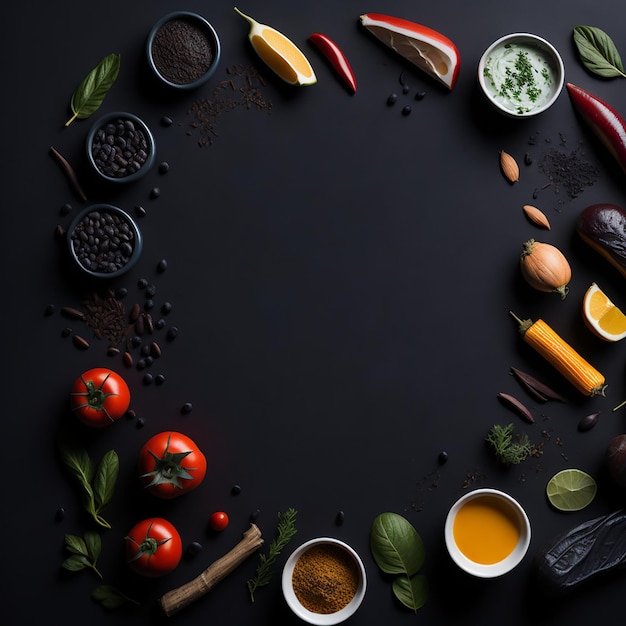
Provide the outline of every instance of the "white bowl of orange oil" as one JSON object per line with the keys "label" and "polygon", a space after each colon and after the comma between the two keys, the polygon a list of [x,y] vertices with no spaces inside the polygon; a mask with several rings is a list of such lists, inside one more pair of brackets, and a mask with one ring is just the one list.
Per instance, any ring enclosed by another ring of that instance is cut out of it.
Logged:
{"label": "white bowl of orange oil", "polygon": [[493,489],[485,488],[469,492],[456,501],[447,515],[444,531],[446,546],[453,561],[464,571],[474,576],[482,578],[493,578],[507,573],[513,569],[522,561],[530,545],[531,529],[529,520],[522,506],[513,498],[504,492]]}

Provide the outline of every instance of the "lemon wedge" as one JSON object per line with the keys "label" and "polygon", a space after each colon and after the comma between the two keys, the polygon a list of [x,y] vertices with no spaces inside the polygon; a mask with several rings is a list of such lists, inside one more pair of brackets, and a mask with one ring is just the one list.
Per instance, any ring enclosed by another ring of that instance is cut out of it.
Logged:
{"label": "lemon wedge", "polygon": [[400,18],[374,13],[360,15],[361,24],[382,42],[422,70],[446,86],[450,90],[454,87],[460,68],[460,56],[457,48],[451,40],[431,28]]}
{"label": "lemon wedge", "polygon": [[248,21],[250,28],[248,36],[253,48],[264,62],[282,79],[290,85],[304,86],[316,84],[317,79],[311,64],[301,50],[287,37],[272,27],[258,22],[235,7],[235,12]]}
{"label": "lemon wedge", "polygon": [[615,305],[611,301],[604,292],[600,289],[596,283],[592,283],[584,295],[582,310],[584,320],[589,329],[601,338],[607,341],[614,342],[618,341],[626,337],[626,315]]}

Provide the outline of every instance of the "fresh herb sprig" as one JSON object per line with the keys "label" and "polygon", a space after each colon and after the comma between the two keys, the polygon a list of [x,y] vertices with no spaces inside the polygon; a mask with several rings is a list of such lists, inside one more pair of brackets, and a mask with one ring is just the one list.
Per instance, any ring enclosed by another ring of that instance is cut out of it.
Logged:
{"label": "fresh herb sprig", "polygon": [[98,464],[94,463],[85,450],[79,447],[73,447],[63,444],[60,449],[62,460],[77,480],[81,488],[83,506],[99,526],[109,529],[111,525],[100,515],[112,498],[119,471],[119,459],[117,454],[113,449],[107,452]]}
{"label": "fresh herb sprig", "polygon": [[295,525],[297,513],[296,509],[290,508],[282,513],[278,513],[278,521],[276,537],[271,541],[267,554],[260,553],[255,577],[247,581],[247,584],[250,595],[251,601],[254,602],[254,594],[258,588],[267,585],[270,581],[272,574],[273,566],[281,552],[297,532]]}
{"label": "fresh herb sprig", "polygon": [[103,58],[84,78],[71,97],[70,105],[72,112],[71,118],[66,122],[65,126],[69,126],[75,119],[84,119],[89,117],[99,108],[108,92],[117,78],[120,67],[120,54],[112,53]]}
{"label": "fresh herb sprig", "polygon": [[519,464],[533,453],[535,448],[526,433],[515,433],[513,423],[504,426],[496,424],[492,427],[487,436],[486,440],[492,447],[498,460],[503,463],[511,465]]}
{"label": "fresh herb sprig", "polygon": [[101,539],[99,534],[93,531],[86,531],[84,537],[70,534],[65,534],[65,547],[71,554],[62,562],[62,567],[70,571],[78,571],[89,568],[101,579],[104,578],[96,566],[97,560],[101,552]]}

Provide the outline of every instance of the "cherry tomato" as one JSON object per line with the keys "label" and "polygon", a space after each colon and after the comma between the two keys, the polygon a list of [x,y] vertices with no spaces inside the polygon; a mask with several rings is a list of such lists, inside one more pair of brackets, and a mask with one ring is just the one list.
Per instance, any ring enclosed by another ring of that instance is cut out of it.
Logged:
{"label": "cherry tomato", "polygon": [[222,531],[228,526],[229,522],[229,517],[225,512],[219,511],[212,514],[209,519],[209,524],[210,528],[214,531]]}
{"label": "cherry tomato", "polygon": [[204,455],[192,439],[181,433],[173,431],[166,431],[155,435],[147,441],[141,449],[139,455],[138,467],[141,483],[151,494],[163,499],[171,499],[184,494],[198,487],[204,479],[206,472],[206,459]]}
{"label": "cherry tomato", "polygon": [[178,565],[182,556],[182,540],[176,528],[168,521],[162,518],[155,517],[146,519],[136,524],[125,538],[125,550],[127,563],[135,572],[143,576],[153,578],[162,576],[174,570]]}
{"label": "cherry tomato", "polygon": [[121,418],[129,408],[130,402],[130,390],[124,379],[117,373],[107,368],[94,368],[84,372],[78,377],[73,384],[70,395],[70,404],[72,412],[85,424],[91,427],[100,428],[106,427]]}

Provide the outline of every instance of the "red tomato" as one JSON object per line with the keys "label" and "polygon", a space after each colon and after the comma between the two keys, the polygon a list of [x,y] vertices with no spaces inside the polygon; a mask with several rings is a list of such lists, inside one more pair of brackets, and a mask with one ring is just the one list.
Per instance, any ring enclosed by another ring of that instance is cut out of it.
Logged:
{"label": "red tomato", "polygon": [[174,570],[180,562],[182,555],[182,540],[175,527],[168,521],[162,518],[155,517],[146,519],[136,524],[125,538],[125,550],[127,563],[138,574],[148,577],[160,577]]}
{"label": "red tomato", "polygon": [[222,531],[228,526],[229,522],[229,517],[225,512],[219,511],[212,514],[209,519],[209,525],[212,530],[217,531]]}
{"label": "red tomato", "polygon": [[144,487],[155,496],[165,499],[171,499],[184,494],[198,487],[204,479],[206,472],[206,458],[191,438],[178,432],[172,431],[165,431],[154,436],[148,440],[140,450],[138,465],[140,479]]}
{"label": "red tomato", "polygon": [[128,409],[130,404],[130,390],[124,379],[117,373],[107,368],[94,368],[85,372],[75,380],[70,393],[70,403],[71,409],[83,423],[91,427],[100,428],[110,425],[122,417]]}

